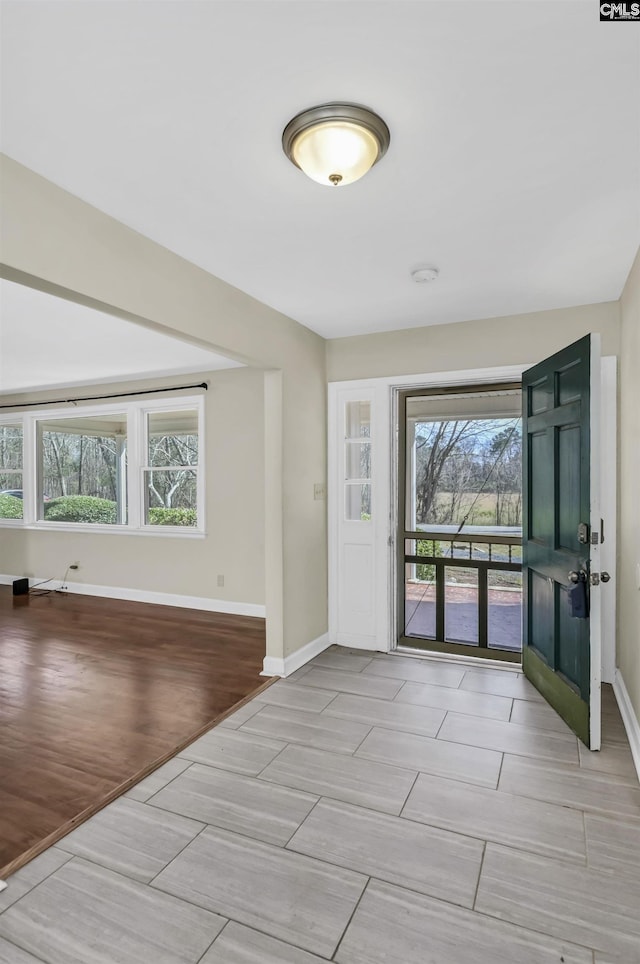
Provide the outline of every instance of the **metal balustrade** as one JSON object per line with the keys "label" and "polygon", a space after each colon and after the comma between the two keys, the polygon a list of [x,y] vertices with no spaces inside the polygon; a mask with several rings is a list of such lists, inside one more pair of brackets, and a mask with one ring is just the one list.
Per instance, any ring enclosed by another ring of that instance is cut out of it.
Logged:
{"label": "metal balustrade", "polygon": [[522,571],[522,542],[520,529],[507,527],[469,527],[459,534],[453,527],[444,526],[405,532],[404,559],[405,567],[404,638],[431,639],[443,643],[452,643],[478,650],[496,650],[514,654],[521,651]]}

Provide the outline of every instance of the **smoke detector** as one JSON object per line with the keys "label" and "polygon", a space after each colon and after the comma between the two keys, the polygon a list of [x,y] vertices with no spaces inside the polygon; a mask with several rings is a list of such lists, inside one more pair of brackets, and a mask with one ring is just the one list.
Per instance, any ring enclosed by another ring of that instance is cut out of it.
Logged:
{"label": "smoke detector", "polygon": [[420,265],[413,268],[410,273],[413,281],[418,284],[423,284],[435,281],[439,275],[439,270],[437,267],[428,265]]}

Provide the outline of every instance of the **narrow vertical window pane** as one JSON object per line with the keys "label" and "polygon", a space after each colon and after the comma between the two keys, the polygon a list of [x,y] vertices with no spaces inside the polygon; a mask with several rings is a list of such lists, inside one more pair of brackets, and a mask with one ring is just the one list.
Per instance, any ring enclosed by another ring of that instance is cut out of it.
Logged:
{"label": "narrow vertical window pane", "polygon": [[370,437],[371,433],[370,415],[371,405],[369,401],[356,401],[346,403],[345,410],[345,437],[351,439],[363,437]]}
{"label": "narrow vertical window pane", "polygon": [[191,527],[197,527],[197,469],[199,457],[199,432],[197,411],[151,412],[147,415],[148,463],[144,473],[145,511],[145,523],[149,525]]}
{"label": "narrow vertical window pane", "polygon": [[348,521],[370,521],[371,517],[371,483],[353,483],[345,485],[345,519]]}
{"label": "narrow vertical window pane", "polygon": [[371,479],[371,442],[363,442],[347,441],[345,444],[345,477],[348,480],[365,479]]}
{"label": "narrow vertical window pane", "polygon": [[490,648],[519,652],[522,647],[522,572],[488,570],[488,644]]}
{"label": "narrow vertical window pane", "polygon": [[[436,583],[435,564],[406,564],[404,635],[435,639],[436,633]],[[413,548],[409,554],[415,554]],[[418,549],[418,555],[423,550]]]}
{"label": "narrow vertical window pane", "polygon": [[0,425],[0,470],[4,471],[9,470],[18,470],[22,468],[23,462],[23,433],[21,425],[6,425]]}
{"label": "narrow vertical window pane", "polygon": [[445,567],[445,637],[447,641],[478,645],[478,577],[477,570],[469,570],[456,567]]}
{"label": "narrow vertical window pane", "polygon": [[23,519],[23,492],[22,475],[23,453],[23,434],[21,425],[2,424],[0,428],[0,518],[11,519]]}

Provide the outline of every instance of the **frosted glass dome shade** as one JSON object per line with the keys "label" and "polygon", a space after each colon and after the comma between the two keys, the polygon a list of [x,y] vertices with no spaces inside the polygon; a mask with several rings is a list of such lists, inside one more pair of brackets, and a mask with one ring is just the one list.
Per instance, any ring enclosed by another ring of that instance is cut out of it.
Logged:
{"label": "frosted glass dome shade", "polygon": [[303,131],[295,140],[292,147],[293,158],[299,167],[311,178],[318,183],[330,186],[346,185],[359,179],[372,167],[378,157],[379,147],[376,139],[369,131],[350,122],[326,122]]}
{"label": "frosted glass dome shade", "polygon": [[386,152],[390,139],[389,131],[383,120],[367,108],[353,104],[339,104],[335,103],[320,106],[304,111],[292,119],[283,132],[283,149],[291,161],[313,180],[325,186],[340,186],[352,183],[362,177]]}

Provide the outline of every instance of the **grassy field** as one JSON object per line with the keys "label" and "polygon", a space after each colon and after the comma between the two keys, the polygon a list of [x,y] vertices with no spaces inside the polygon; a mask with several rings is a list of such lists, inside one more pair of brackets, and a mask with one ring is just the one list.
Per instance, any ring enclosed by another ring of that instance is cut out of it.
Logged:
{"label": "grassy field", "polygon": [[[472,525],[496,525],[496,506],[497,498],[495,493],[484,492],[482,493],[467,493],[461,496],[460,500],[457,504],[454,521],[459,523],[466,515],[471,509],[467,524]],[[519,525],[521,521],[520,509],[521,497],[519,493],[511,493],[500,496],[503,507],[501,525]],[[446,510],[451,503],[451,493],[441,492],[436,497],[436,506],[438,510]]]}

